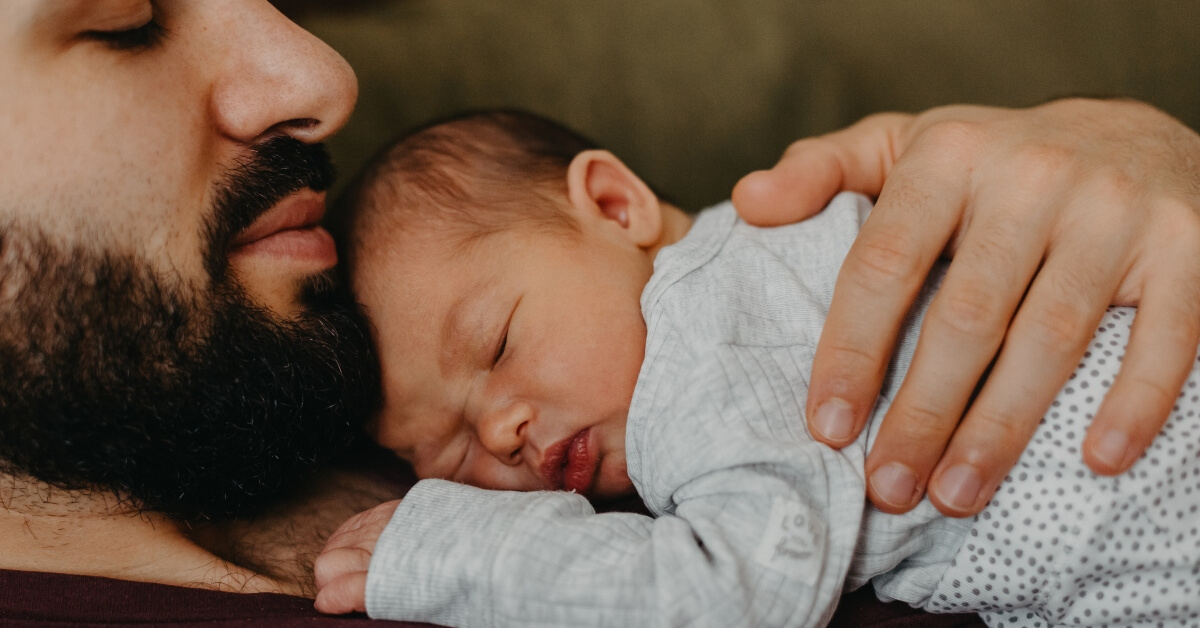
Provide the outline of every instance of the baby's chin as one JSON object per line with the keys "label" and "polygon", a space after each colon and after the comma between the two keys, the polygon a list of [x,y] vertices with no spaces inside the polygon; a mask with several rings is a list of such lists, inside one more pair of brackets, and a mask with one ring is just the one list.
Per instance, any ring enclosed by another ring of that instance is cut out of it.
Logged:
{"label": "baby's chin", "polygon": [[589,500],[602,502],[626,499],[638,495],[623,463],[618,465],[602,466],[591,488],[587,493]]}

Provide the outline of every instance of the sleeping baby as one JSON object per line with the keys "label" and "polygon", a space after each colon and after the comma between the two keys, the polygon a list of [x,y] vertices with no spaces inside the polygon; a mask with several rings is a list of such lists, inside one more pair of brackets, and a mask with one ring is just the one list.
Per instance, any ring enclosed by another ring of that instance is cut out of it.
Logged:
{"label": "sleeping baby", "polygon": [[[906,371],[923,314],[942,273],[936,269],[906,324],[868,430],[851,446],[834,451],[809,436],[803,415],[811,363],[840,265],[872,206],[867,198],[843,193],[814,219],[766,230],[745,225],[728,202],[691,217],[665,201],[617,158],[559,125],[529,114],[501,111],[472,114],[425,128],[388,149],[354,185],[348,222],[348,266],[355,292],[372,321],[383,370],[384,405],[370,428],[377,441],[410,462],[421,480],[405,497],[347,521],[317,561],[318,608],[327,612],[367,611],[372,617],[465,626],[820,626],[828,621],[841,594],[871,582],[878,596],[939,612],[978,612],[990,626],[1173,625],[1200,621],[1200,426],[1196,368],[1166,428],[1129,474],[1097,477],[1084,466],[1078,449],[1091,417],[1117,371],[1135,310],[1111,308],[1078,370],[1058,396],[1020,462],[975,519],[945,518],[927,502],[901,516],[876,511],[865,502],[863,456]],[[590,503],[635,492],[653,515],[596,512]]]}

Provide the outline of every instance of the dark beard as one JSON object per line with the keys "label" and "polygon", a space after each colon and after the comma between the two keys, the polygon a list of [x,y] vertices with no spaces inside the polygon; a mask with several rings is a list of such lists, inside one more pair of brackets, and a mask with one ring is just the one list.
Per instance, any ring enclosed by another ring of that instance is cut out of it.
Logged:
{"label": "dark beard", "polygon": [[254,305],[228,273],[228,245],[236,233],[285,196],[304,187],[324,188],[333,174],[323,151],[283,137],[260,146],[254,157],[231,174],[208,227],[206,261],[212,283],[201,288],[153,272],[147,260],[56,244],[39,232],[11,225],[0,228],[0,471],[16,476],[30,476],[57,488],[110,491],[138,507],[186,520],[218,519],[249,514],[346,448],[378,401],[378,367],[365,323],[353,302],[329,273],[309,279],[303,289],[304,315],[287,322]]}

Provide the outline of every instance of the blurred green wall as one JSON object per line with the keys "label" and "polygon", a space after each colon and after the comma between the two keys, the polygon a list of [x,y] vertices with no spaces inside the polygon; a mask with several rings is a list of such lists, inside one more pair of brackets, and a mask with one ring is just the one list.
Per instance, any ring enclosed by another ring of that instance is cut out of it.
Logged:
{"label": "blurred green wall", "polygon": [[431,118],[471,107],[517,106],[562,119],[605,145],[690,209],[725,199],[740,174],[771,164],[792,139],[841,127],[869,113],[884,110],[916,111],[939,104],[969,102],[1023,107],[1063,95],[1126,95],[1149,101],[1196,128],[1200,127],[1200,2],[1089,0],[876,0],[377,0],[297,1],[280,4],[302,24],[341,52],[356,69],[361,85],[361,100],[351,124],[331,145],[345,176],[356,170],[377,147],[402,130]]}

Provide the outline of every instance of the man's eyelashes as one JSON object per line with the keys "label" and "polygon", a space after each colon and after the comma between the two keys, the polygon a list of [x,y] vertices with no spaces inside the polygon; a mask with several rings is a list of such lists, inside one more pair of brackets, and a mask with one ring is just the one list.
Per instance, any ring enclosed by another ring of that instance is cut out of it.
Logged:
{"label": "man's eyelashes", "polygon": [[154,18],[142,25],[134,28],[112,31],[90,31],[84,35],[90,39],[98,41],[115,50],[136,50],[152,48],[158,44],[166,35],[166,28]]}

